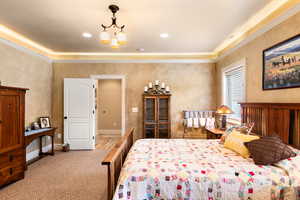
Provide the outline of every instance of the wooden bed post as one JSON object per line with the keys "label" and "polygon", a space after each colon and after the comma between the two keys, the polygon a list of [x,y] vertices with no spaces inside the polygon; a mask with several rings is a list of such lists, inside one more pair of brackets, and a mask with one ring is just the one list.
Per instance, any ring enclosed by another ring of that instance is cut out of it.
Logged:
{"label": "wooden bed post", "polygon": [[133,136],[135,129],[133,128],[125,134],[121,139],[120,141],[116,143],[112,149],[110,150],[102,162],[102,165],[106,165],[107,167],[108,172],[107,174],[108,178],[107,185],[107,200],[111,200],[113,197],[117,184],[120,173],[124,162],[129,151],[133,144]]}

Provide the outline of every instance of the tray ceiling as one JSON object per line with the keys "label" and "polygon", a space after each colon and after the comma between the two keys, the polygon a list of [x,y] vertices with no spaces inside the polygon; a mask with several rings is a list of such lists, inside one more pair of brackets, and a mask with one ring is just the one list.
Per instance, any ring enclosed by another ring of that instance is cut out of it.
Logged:
{"label": "tray ceiling", "polygon": [[[94,0],[28,0],[24,1],[16,0],[2,0],[0,3],[0,23],[42,45],[56,52],[98,52],[127,53],[136,52],[137,49],[142,48],[147,52],[152,53],[178,53],[201,52],[212,52],[223,41],[228,38],[233,31],[244,23],[253,15],[265,6],[271,0],[212,0],[206,1],[184,0],[126,0],[122,1]],[[111,22],[111,14],[107,7],[113,3],[119,5],[121,10],[117,15],[119,22],[126,25],[125,30],[128,36],[128,44],[117,50],[112,49],[108,46],[101,45],[98,41],[98,36],[101,23],[108,24]],[[81,36],[83,32],[89,32],[94,36],[89,39],[84,38]],[[171,37],[163,39],[158,36],[162,33],[168,33]]]}

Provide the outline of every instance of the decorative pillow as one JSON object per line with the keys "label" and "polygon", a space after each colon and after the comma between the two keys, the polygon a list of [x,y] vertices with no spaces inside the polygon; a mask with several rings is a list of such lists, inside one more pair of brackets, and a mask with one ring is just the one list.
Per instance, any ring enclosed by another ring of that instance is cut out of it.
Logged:
{"label": "decorative pillow", "polygon": [[259,139],[259,137],[258,136],[248,135],[243,134],[236,132],[238,131],[233,131],[232,133],[228,135],[225,141],[224,146],[224,147],[234,151],[239,154],[245,158],[247,158],[251,155],[250,154],[247,148],[244,144],[246,142],[250,142],[250,141]]}
{"label": "decorative pillow", "polygon": [[233,126],[228,128],[227,128],[225,132],[221,137],[220,140],[220,144],[224,144],[226,139],[228,135],[237,130],[235,129],[240,126]]}
{"label": "decorative pillow", "polygon": [[251,156],[256,164],[259,165],[268,165],[276,163],[280,161],[291,157],[295,157],[296,155],[290,147],[282,142],[280,138],[275,136],[268,136],[260,139],[251,141],[249,142],[245,142],[246,147],[247,147],[250,152]]}

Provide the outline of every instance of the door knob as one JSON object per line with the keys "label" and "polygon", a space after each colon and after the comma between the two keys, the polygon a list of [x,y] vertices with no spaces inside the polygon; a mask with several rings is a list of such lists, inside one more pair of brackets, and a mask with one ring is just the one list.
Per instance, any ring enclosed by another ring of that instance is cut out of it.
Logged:
{"label": "door knob", "polygon": [[67,119],[67,116],[65,116],[64,119]]}

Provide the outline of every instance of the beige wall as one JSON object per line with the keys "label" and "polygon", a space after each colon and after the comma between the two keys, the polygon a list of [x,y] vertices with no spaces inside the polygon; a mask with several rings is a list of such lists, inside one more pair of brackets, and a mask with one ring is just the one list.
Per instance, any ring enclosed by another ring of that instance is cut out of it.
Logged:
{"label": "beige wall", "polygon": [[[215,64],[130,64],[124,64],[78,63],[54,63],[53,68],[54,72],[53,109],[54,125],[59,127],[59,132],[63,132],[63,79],[66,78],[89,77],[90,75],[111,74],[126,75],[126,128],[135,127],[137,128],[136,137],[141,137],[142,133],[142,96],[144,86],[150,81],[159,79],[170,85],[172,92],[171,106],[172,126],[172,137],[181,137],[183,132],[182,121],[182,111],[186,109],[214,109],[216,105],[215,98]],[[139,113],[131,113],[131,107],[139,107]]]}
{"label": "beige wall", "polygon": [[97,91],[98,97],[97,101],[98,115],[98,130],[121,130],[122,108],[121,100],[122,95],[121,84],[121,80],[99,80],[98,83],[98,93]]}
{"label": "beige wall", "polygon": [[244,58],[246,58],[247,65],[246,80],[247,78],[246,89],[246,102],[286,102],[291,103],[296,102],[300,103],[300,88],[293,89],[289,89],[266,91],[262,91],[262,51],[267,48],[272,46],[277,43],[285,40],[300,33],[300,12],[294,16],[290,18],[254,40],[238,49],[224,58],[217,62],[217,70],[218,92],[218,104],[221,104],[222,98],[221,99],[222,89],[221,76],[223,68]]}
{"label": "beige wall", "polygon": [[[27,88],[31,89],[26,93],[25,114],[25,123],[27,127],[31,122],[36,121],[39,117],[44,116],[51,116],[51,107],[52,85],[52,64],[44,59],[38,57],[19,50],[0,41],[0,80],[2,81],[2,85],[9,86],[13,86]],[[38,148],[36,143],[32,143],[27,149],[28,153],[29,152]]]}

